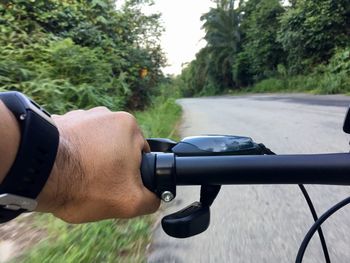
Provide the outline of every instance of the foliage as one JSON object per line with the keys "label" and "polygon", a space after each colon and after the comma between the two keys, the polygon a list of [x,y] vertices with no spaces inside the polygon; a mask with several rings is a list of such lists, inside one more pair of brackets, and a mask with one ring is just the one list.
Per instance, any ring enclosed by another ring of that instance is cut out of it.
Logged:
{"label": "foliage", "polygon": [[233,66],[235,82],[239,82],[240,86],[245,86],[262,79],[272,74],[276,69],[277,65],[283,62],[284,52],[281,44],[277,42],[276,38],[279,27],[278,18],[285,12],[279,0],[266,0],[262,1],[258,0],[251,0],[245,3],[239,8],[242,15],[241,23],[242,41],[241,45],[242,49],[238,56]]}
{"label": "foliage", "polygon": [[[63,113],[69,110],[104,105],[113,110],[124,109],[141,109],[150,104],[148,111],[136,113],[140,125],[148,136],[169,137],[174,135],[175,125],[180,115],[180,108],[172,100],[164,98],[167,94],[164,87],[159,95],[154,88],[163,83],[164,78],[160,70],[165,62],[159,43],[159,38],[162,31],[159,22],[159,14],[148,15],[142,14],[142,6],[153,2],[148,0],[127,0],[123,6],[117,9],[112,0],[5,0],[0,2],[0,90],[19,90],[33,98],[53,113]],[[150,238],[151,218],[145,217],[132,220],[107,220],[102,222],[80,225],[70,225],[47,215],[41,215],[38,220],[38,227],[47,231],[48,237],[16,261],[31,262],[144,262],[145,248]],[[154,100],[154,95],[163,96]],[[141,76],[140,71],[149,73]]]}
{"label": "foliage", "polygon": [[[20,90],[44,104],[54,113],[61,113],[72,108],[87,108],[103,104],[113,109],[127,108],[132,109],[142,108],[148,104],[155,87],[162,81],[163,77],[160,69],[164,62],[164,58],[159,45],[159,37],[162,30],[159,24],[159,14],[147,16],[141,12],[141,6],[151,2],[146,0],[142,1],[127,1],[121,9],[116,9],[112,0],[94,0],[90,1],[70,0],[35,0],[31,1],[19,0],[4,0],[0,5],[0,88],[8,90]],[[147,69],[148,75],[143,78],[139,75],[142,69]]]}
{"label": "foliage", "polygon": [[348,0],[323,0],[317,1],[305,0],[289,1],[289,5],[279,0],[215,0],[216,6],[202,16],[203,24],[206,34],[207,45],[199,51],[196,57],[182,72],[175,83],[183,85],[179,89],[184,96],[203,95],[210,95],[231,90],[240,90],[249,89],[249,86],[255,86],[254,90],[290,90],[316,90],[323,93],[348,92],[348,87],[350,35],[350,6]]}
{"label": "foliage", "polygon": [[131,259],[134,262],[141,262],[143,257],[143,250],[146,244],[149,240],[150,232],[150,219],[145,217],[140,219],[128,220],[123,221],[119,220],[114,221],[108,220],[97,223],[84,224],[80,225],[69,225],[50,216],[44,215],[38,221],[48,226],[47,230],[51,240],[41,241],[33,250],[16,260],[16,262],[65,262],[69,263],[82,262],[130,262]]}
{"label": "foliage", "polygon": [[329,64],[325,65],[320,65],[315,68],[313,72],[307,75],[301,75],[287,76],[285,69],[280,66],[279,74],[275,77],[266,79],[256,84],[250,91],[255,92],[279,92],[283,91],[294,92],[301,92],[308,91],[320,94],[326,94],[349,93],[350,81],[350,48],[345,48],[343,49],[337,49],[335,54],[331,58]]}
{"label": "foliage", "polygon": [[335,73],[333,74],[340,73],[350,74],[350,47],[346,47],[348,48],[340,49],[336,49],[336,51],[332,58],[331,58],[327,68],[330,73]]}
{"label": "foliage", "polygon": [[305,72],[305,67],[311,68],[318,63],[327,62],[332,55],[335,47],[343,47],[349,44],[350,38],[349,32],[350,20],[350,6],[348,0],[332,1],[334,0],[320,0],[316,2],[307,0],[300,0],[281,17],[281,25],[278,35],[278,40],[283,46],[284,50],[288,50],[288,63],[291,72],[297,72],[295,73]]}
{"label": "foliage", "polygon": [[207,58],[205,63],[208,64],[206,73],[209,83],[204,85],[204,89],[208,88],[207,85],[216,85],[219,90],[221,91],[234,85],[232,75],[232,66],[235,55],[238,49],[240,39],[239,24],[239,15],[234,6],[234,0],[226,1],[228,0],[224,0],[220,1],[217,1],[217,8],[211,8],[210,11],[202,16],[200,20],[204,21],[203,26],[206,33],[204,38],[207,42],[206,53]]}
{"label": "foliage", "polygon": [[319,94],[328,94],[349,93],[350,79],[349,75],[343,72],[342,73],[334,74],[328,73],[320,75],[316,74],[304,75],[297,75],[285,78],[270,78],[263,80],[252,87],[246,90],[246,91],[255,93],[260,92],[309,92]]}
{"label": "foliage", "polygon": [[177,82],[181,84],[180,89],[184,96],[191,96],[202,93],[209,86],[213,86],[215,81],[216,80],[212,78],[212,74],[209,73],[209,70],[214,70],[209,66],[209,62],[211,58],[209,53],[211,52],[207,49],[202,49],[196,56],[196,60],[192,61],[185,69],[183,69],[181,77],[178,78]]}
{"label": "foliage", "polygon": [[178,139],[176,131],[176,124],[181,114],[181,110],[180,106],[175,103],[174,98],[167,98],[163,96],[160,96],[152,101],[152,105],[147,111],[135,113],[136,117],[143,132],[145,137],[156,137],[171,138]]}

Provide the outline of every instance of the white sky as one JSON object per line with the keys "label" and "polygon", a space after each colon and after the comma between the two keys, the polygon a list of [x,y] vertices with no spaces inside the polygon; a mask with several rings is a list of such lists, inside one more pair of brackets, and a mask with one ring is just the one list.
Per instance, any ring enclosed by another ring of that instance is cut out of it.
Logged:
{"label": "white sky", "polygon": [[200,16],[208,11],[210,7],[215,5],[209,0],[156,0],[154,5],[148,11],[156,11],[162,13],[162,21],[166,31],[163,34],[161,41],[162,47],[167,57],[169,66],[162,71],[167,74],[177,74],[181,73],[182,64],[189,62],[195,58],[195,54],[205,45],[205,41],[201,40],[205,34],[201,29],[202,24],[200,20]]}

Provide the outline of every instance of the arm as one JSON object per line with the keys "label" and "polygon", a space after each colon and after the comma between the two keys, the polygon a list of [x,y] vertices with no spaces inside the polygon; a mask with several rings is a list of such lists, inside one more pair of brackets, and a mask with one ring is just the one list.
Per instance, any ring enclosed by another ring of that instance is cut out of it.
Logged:
{"label": "arm", "polygon": [[[73,111],[61,116],[52,116],[60,132],[60,142],[56,160],[48,181],[37,199],[38,203],[37,211],[52,213],[56,216],[68,222],[77,223],[95,221],[110,218],[128,218],[152,212],[159,208],[159,200],[143,186],[140,174],[140,167],[142,151],[149,151],[148,146],[133,116],[124,112],[114,113],[103,107],[99,107],[86,111]],[[1,147],[1,156],[7,156],[5,161],[1,160],[2,171],[0,175],[5,176],[15,157],[20,135],[18,129],[16,134],[16,120],[11,120],[11,114],[3,104],[1,114],[7,115],[6,125],[10,125],[12,129],[2,129],[0,143]],[[7,151],[12,148],[11,154]]]}

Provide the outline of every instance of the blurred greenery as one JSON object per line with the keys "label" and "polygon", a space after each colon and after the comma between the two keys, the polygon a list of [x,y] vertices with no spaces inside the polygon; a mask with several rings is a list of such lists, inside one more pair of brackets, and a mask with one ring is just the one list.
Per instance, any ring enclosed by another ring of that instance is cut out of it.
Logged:
{"label": "blurred greenery", "polygon": [[[148,15],[142,14],[142,6],[153,3],[149,0],[127,0],[121,8],[117,9],[113,0],[30,0],[5,0],[0,2],[0,86],[2,90],[15,90],[22,91],[42,104],[53,113],[62,113],[68,110],[79,108],[88,108],[99,105],[104,105],[114,109],[142,109],[149,104],[156,87],[164,78],[161,69],[165,62],[164,56],[160,48],[159,37],[163,30],[159,23],[159,14]],[[146,70],[148,74],[142,77],[140,72]]]}
{"label": "blurred greenery", "polygon": [[[128,110],[134,112],[146,137],[176,137],[175,126],[181,112],[174,99],[183,96],[213,95],[225,92],[308,92],[330,94],[350,92],[350,6],[348,0],[293,0],[289,1],[271,0],[212,0],[217,5],[201,16],[207,43],[177,77],[164,77],[161,71],[166,62],[160,46],[160,36],[163,31],[159,14],[146,15],[142,11],[143,6],[152,4],[153,0],[126,0],[122,6],[116,6],[114,0],[1,0],[0,5],[0,90],[15,90],[24,92],[53,113],[62,113],[74,109],[84,109],[102,105],[114,110]],[[145,247],[150,240],[151,217],[144,217],[132,220],[108,220],[98,223],[71,225],[47,215],[40,215],[36,227],[46,229],[47,237],[14,262],[145,262]]]}
{"label": "blurred greenery", "polygon": [[[0,91],[15,90],[20,91],[31,97],[52,113],[60,114],[75,109],[84,109],[102,105],[114,110],[126,110],[133,111],[146,135],[154,137],[175,137],[175,125],[181,113],[173,98],[177,96],[164,84],[168,81],[160,70],[165,64],[165,59],[160,46],[159,38],[163,30],[159,20],[160,14],[145,15],[142,11],[143,6],[153,4],[152,0],[126,0],[118,9],[113,0],[2,0],[0,4]],[[78,225],[67,224],[49,215],[36,216],[36,227],[45,230],[47,237],[37,244],[29,251],[13,261],[18,262],[145,262],[145,249],[150,240],[152,218],[146,217],[130,220],[108,220],[97,223]]]}
{"label": "blurred greenery", "polygon": [[290,1],[270,0],[212,0],[217,4],[202,16],[203,28],[206,33],[205,38],[207,45],[198,52],[195,59],[186,66],[180,75],[176,77],[170,85],[184,96],[212,95],[227,92],[238,92],[257,91],[262,92],[293,91],[309,91],[329,94],[350,92],[350,80],[349,76],[350,62],[349,50],[350,46],[350,5],[348,0],[320,0],[316,1],[306,0],[294,0]]}
{"label": "blurred greenery", "polygon": [[144,262],[145,250],[146,245],[150,241],[151,221],[150,217],[146,217],[130,220],[106,220],[101,222],[77,225],[69,225],[51,216],[43,215],[37,221],[41,229],[44,225],[47,232],[48,238],[43,240],[27,253],[19,258],[14,259],[13,262],[40,262],[44,263],[59,262],[71,263],[80,262]]}

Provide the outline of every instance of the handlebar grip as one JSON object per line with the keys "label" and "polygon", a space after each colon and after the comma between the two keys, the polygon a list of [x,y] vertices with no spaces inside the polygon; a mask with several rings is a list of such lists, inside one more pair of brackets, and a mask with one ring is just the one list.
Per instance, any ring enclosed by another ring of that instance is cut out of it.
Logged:
{"label": "handlebar grip", "polygon": [[156,193],[155,174],[156,158],[156,154],[152,153],[144,153],[142,157],[141,168],[141,175],[144,186],[149,190],[154,193]]}

